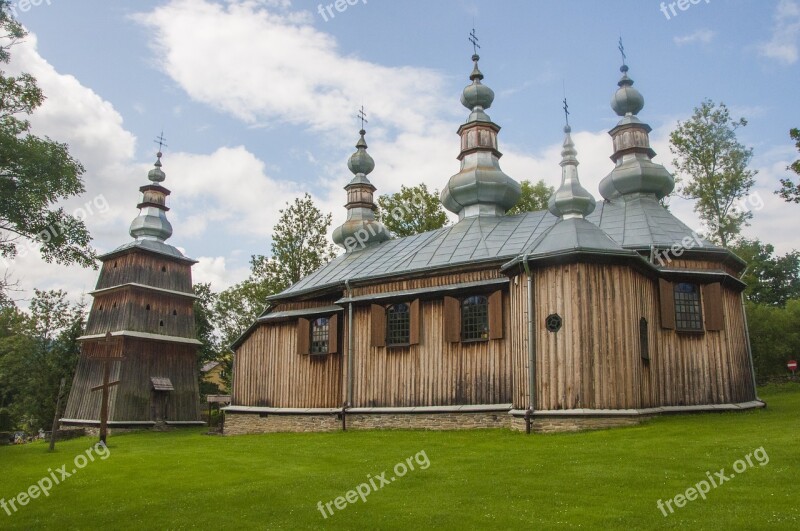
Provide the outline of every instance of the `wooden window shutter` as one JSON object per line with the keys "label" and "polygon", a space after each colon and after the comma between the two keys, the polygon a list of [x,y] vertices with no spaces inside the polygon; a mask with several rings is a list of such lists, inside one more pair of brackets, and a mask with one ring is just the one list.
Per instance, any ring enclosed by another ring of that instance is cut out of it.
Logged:
{"label": "wooden window shutter", "polygon": [[675,330],[676,325],[675,312],[674,289],[672,283],[663,279],[659,279],[660,296],[661,324],[662,328]]}
{"label": "wooden window shutter", "polygon": [[705,317],[705,326],[707,331],[718,331],[723,330],[724,326],[722,291],[720,283],[714,283],[703,286],[703,301]]}
{"label": "wooden window shutter", "polygon": [[444,304],[443,321],[445,341],[452,343],[459,342],[461,338],[461,304],[458,299],[450,297],[444,297]]}
{"label": "wooden window shutter", "polygon": [[382,347],[386,345],[386,309],[382,306],[373,304],[371,307],[371,345],[374,347]]}
{"label": "wooden window shutter", "polygon": [[490,295],[488,299],[489,334],[489,338],[493,340],[497,339],[501,339],[504,337],[503,314],[503,298],[501,290],[497,290]]}
{"label": "wooden window shutter", "polygon": [[310,320],[301,317],[297,322],[297,346],[298,354],[302,355],[306,355],[310,354]]}
{"label": "wooden window shutter", "polygon": [[420,302],[418,298],[409,303],[410,315],[409,344],[414,345],[418,345],[420,342]]}
{"label": "wooden window shutter", "polygon": [[328,342],[328,354],[334,354],[338,352],[338,314],[333,314],[329,319]]}

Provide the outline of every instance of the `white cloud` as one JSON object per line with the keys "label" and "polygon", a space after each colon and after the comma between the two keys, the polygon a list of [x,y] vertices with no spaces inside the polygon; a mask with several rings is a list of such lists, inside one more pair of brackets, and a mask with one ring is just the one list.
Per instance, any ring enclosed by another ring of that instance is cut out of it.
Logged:
{"label": "white cloud", "polygon": [[795,0],[779,0],[774,16],[775,23],[771,39],[758,45],[759,54],[764,57],[775,60],[786,65],[794,64],[798,59],[798,40],[800,40],[800,4]]}
{"label": "white cloud", "polygon": [[707,29],[701,29],[690,34],[682,36],[677,36],[673,38],[676,45],[679,46],[696,43],[708,44],[712,41],[716,34],[714,31]]}

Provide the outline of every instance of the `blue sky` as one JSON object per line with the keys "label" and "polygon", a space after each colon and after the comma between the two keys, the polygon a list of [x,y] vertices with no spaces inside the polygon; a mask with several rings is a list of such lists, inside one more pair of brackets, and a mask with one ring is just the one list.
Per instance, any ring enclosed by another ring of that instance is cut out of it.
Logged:
{"label": "blue sky", "polygon": [[[99,251],[108,251],[123,243],[157,146],[152,141],[163,128],[169,144],[164,159],[174,232],[171,242],[199,260],[194,277],[222,289],[246,276],[249,255],[269,252],[269,235],[283,204],[307,191],[334,217],[334,227],[344,219],[344,187],[350,176],[345,163],[357,139],[356,109],[363,104],[368,112],[368,142],[377,166],[371,177],[382,194],[422,182],[439,190],[458,169],[456,129],[468,114],[458,101],[471,69],[468,34],[474,23],[481,41],[481,68],[497,96],[489,114],[499,125],[503,169],[515,179],[559,181],[558,155],[563,121],[561,102],[566,90],[584,185],[598,197],[597,184],[610,170],[611,141],[606,133],[617,121],[608,104],[619,77],[618,37],[623,36],[632,76],[647,102],[639,117],[652,125],[657,161],[670,167],[667,134],[705,98],[721,101],[750,122],[738,138],[755,149],[756,189],[764,204],[745,233],[774,243],[782,253],[800,246],[795,224],[800,207],[783,203],[772,192],[796,153],[787,133],[800,124],[797,101],[800,0],[703,0],[664,15],[659,0],[588,1],[472,0],[361,0],[325,18],[318,13],[320,2],[296,0],[140,0],[134,1],[44,0],[17,16],[32,34],[15,52],[10,71],[29,71],[37,77],[49,100],[33,120],[35,131],[67,143],[86,167],[87,194],[66,204],[75,209],[101,196],[109,206],[86,217]],[[34,251],[9,265],[23,287],[66,288],[75,296],[94,287],[96,272],[42,263]],[[690,225],[697,225],[690,202],[675,199],[672,209]]]}

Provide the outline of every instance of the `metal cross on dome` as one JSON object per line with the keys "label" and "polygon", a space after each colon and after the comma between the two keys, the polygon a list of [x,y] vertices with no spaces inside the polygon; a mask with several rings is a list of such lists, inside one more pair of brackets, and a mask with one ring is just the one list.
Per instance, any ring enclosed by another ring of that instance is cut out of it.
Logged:
{"label": "metal cross on dome", "polygon": [[568,127],[569,123],[569,117],[570,113],[568,109],[568,105],[566,97],[565,97],[563,101],[563,109],[565,113],[566,124]]}
{"label": "metal cross on dome", "polygon": [[159,146],[159,152],[162,152],[163,148],[164,147],[168,147],[167,143],[166,145],[166,140],[163,134],[163,129],[161,133],[154,141],[155,144],[156,142]]}
{"label": "metal cross on dome", "polygon": [[361,130],[364,130],[364,125],[369,122],[366,118],[366,114],[364,108],[363,104],[358,112],[357,119],[361,120]]}
{"label": "metal cross on dome", "polygon": [[627,64],[626,63],[627,56],[626,56],[622,38],[621,35],[619,39],[619,44],[618,48],[621,54],[622,58],[623,65]]}
{"label": "metal cross on dome", "polygon": [[481,47],[478,43],[479,40],[476,34],[476,31],[474,27],[473,28],[470,33],[469,37],[469,41],[473,44],[474,54],[477,55],[477,50],[481,48]]}

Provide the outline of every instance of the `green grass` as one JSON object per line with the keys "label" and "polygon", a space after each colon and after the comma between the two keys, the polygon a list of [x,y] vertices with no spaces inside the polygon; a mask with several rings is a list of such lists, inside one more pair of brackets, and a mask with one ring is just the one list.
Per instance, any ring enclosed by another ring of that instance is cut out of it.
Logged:
{"label": "green grass", "polygon": [[[164,433],[133,433],[109,437],[109,458],[93,462],[51,490],[50,496],[34,499],[10,517],[0,510],[0,529],[77,529],[280,528],[449,529],[496,528],[587,528],[800,529],[799,489],[800,467],[800,384],[761,388],[761,397],[770,403],[765,411],[662,417],[636,427],[571,434],[532,436],[505,431],[429,432],[415,431],[288,434],[229,437],[207,436],[197,429]],[[71,469],[74,457],[89,447],[95,440],[84,438],[60,443],[52,454],[44,443],[0,448],[0,498],[9,499],[64,463]],[[723,468],[730,474],[734,462],[762,446],[769,456],[768,465],[752,467],[710,492],[706,500],[696,499],[666,518],[656,507],[656,501],[669,499]],[[411,472],[324,520],[315,504],[329,501],[386,470],[391,478],[393,465],[424,450],[431,466]]]}

